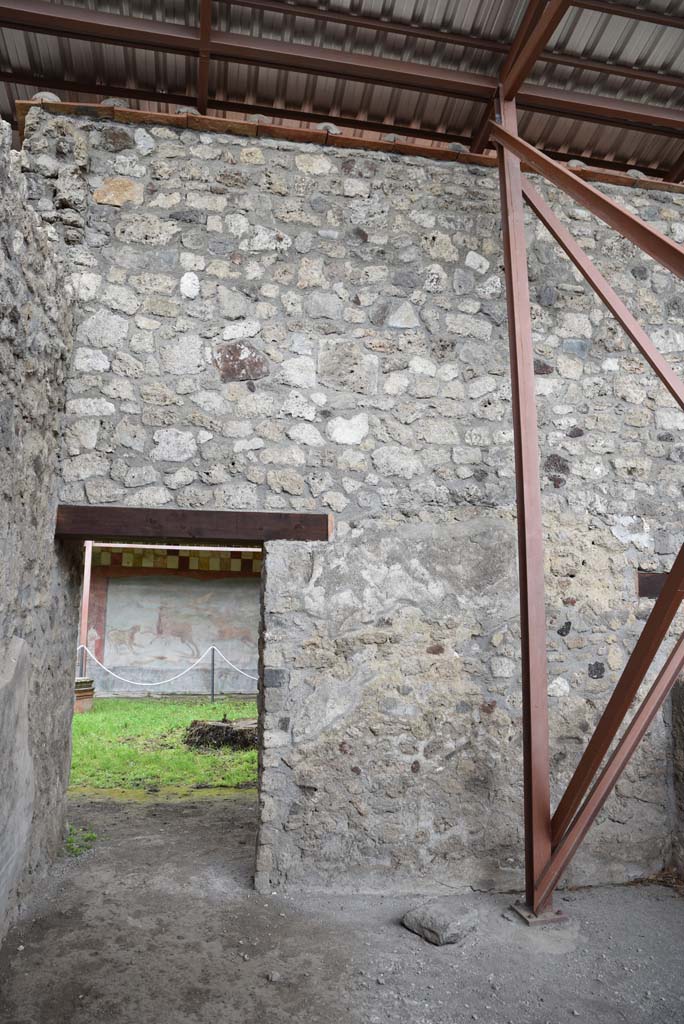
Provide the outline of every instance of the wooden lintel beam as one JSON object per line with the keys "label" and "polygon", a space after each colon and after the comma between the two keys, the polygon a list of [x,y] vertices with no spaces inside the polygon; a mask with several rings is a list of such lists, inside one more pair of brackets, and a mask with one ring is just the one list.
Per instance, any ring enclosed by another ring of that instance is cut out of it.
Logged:
{"label": "wooden lintel beam", "polygon": [[80,505],[58,505],[54,537],[64,540],[149,540],[247,541],[262,542],[276,539],[310,541],[326,541],[331,537],[332,519],[327,513],[274,512],[206,510]]}

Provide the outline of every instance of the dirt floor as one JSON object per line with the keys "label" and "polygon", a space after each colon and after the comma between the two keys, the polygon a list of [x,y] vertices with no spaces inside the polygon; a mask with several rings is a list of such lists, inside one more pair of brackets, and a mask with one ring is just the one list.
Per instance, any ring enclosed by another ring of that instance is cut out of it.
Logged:
{"label": "dirt floor", "polygon": [[258,896],[250,888],[254,841],[255,793],[242,791],[220,800],[159,803],[79,802],[72,805],[71,823],[92,829],[99,837],[91,851],[78,858],[66,858],[55,868],[29,918],[12,931],[0,954],[0,1024],[255,1024],[462,1024],[559,1024],[577,1019],[595,1024],[678,1024],[684,1020],[684,899],[671,889],[654,885],[599,889],[569,894],[556,902],[571,916],[568,925],[550,930],[530,929],[510,918],[508,896],[451,897],[455,906],[477,907],[480,922],[463,947],[433,947],[400,926],[399,917],[417,901],[407,898]]}

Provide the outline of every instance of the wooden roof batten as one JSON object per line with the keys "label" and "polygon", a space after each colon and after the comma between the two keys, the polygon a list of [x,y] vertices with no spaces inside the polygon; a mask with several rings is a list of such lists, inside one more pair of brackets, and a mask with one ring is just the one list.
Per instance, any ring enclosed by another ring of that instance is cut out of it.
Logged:
{"label": "wooden roof batten", "polygon": [[[9,68],[0,70],[0,81],[46,89],[67,88],[98,96],[118,95],[135,101],[195,105],[202,115],[208,109],[296,120],[327,120],[365,132],[392,133],[449,145],[460,144],[481,153],[486,146],[494,93],[502,80],[507,98],[515,97],[519,111],[653,134],[684,140],[684,110],[525,82],[537,61],[613,76],[622,76],[674,88],[684,88],[684,77],[656,69],[614,64],[546,49],[566,13],[573,8],[684,30],[684,18],[602,0],[530,0],[512,43],[425,26],[271,0],[242,0],[229,6],[226,0],[198,0],[196,26],[88,10],[84,19],[84,7],[48,3],[43,0],[18,0],[0,5],[0,28],[122,47],[193,56],[196,75],[185,94],[106,83],[94,73],[88,80],[60,81]],[[470,102],[478,106],[470,134],[444,132],[414,124],[405,126],[392,120],[372,121],[320,111],[314,113],[278,103],[242,103],[209,95],[210,62],[240,64],[358,82]],[[230,6],[312,21],[338,24],[357,29],[491,52],[504,60],[498,77],[415,62],[232,32],[217,31],[211,16]],[[684,152],[666,167],[629,161],[623,165],[677,182],[684,176]],[[573,153],[571,143],[552,155],[592,163],[592,153],[580,145]],[[605,167],[611,158],[604,155],[596,161]]]}

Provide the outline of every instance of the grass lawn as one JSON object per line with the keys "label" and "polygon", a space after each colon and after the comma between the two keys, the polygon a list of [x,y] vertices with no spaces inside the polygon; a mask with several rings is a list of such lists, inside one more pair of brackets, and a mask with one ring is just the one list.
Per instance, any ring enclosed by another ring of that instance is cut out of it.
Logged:
{"label": "grass lawn", "polygon": [[212,720],[221,719],[256,718],[256,702],[221,698],[213,704],[204,700],[188,699],[128,699],[107,698],[95,700],[92,712],[73,716],[73,747],[70,786],[72,791],[115,790],[187,790],[234,787],[255,782],[257,775],[257,751],[212,750],[200,751],[186,747],[182,738],[186,727],[194,719]]}

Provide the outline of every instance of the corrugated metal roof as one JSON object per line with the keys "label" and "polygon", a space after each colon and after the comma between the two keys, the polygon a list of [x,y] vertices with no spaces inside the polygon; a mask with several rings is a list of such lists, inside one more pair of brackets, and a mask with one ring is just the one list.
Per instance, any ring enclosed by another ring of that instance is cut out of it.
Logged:
{"label": "corrugated metal roof", "polygon": [[[285,108],[295,117],[297,111],[317,112],[322,120],[339,117],[396,125],[467,137],[482,117],[483,104],[381,85],[222,61],[211,61],[209,95],[247,113],[246,107]],[[109,96],[116,87],[183,96],[196,93],[197,58],[5,28],[0,29],[0,71],[20,76],[34,76],[50,83],[63,100],[91,100]],[[250,9],[222,0],[213,3],[213,30],[270,39],[496,76],[504,55],[492,49],[471,49],[448,42],[377,31],[284,13]],[[546,49],[555,53],[684,77],[684,30],[585,9],[570,8]],[[536,113],[521,112],[520,129],[526,139],[544,148],[627,165],[666,168],[678,160],[683,143],[676,138]],[[332,0],[329,10],[492,40],[494,45],[512,41],[527,2],[516,0]],[[684,88],[539,60],[527,81],[566,90],[684,109]],[[112,0],[105,4],[87,0],[70,0],[69,6],[197,27],[199,5],[170,0]],[[37,87],[6,81],[0,93],[0,113],[12,120],[14,100],[31,98]],[[59,89],[63,80],[101,85],[99,93]],[[684,18],[684,2],[658,2],[656,10]],[[168,110],[176,105],[133,99],[130,105]],[[315,0],[299,0],[299,6],[321,11]]]}

